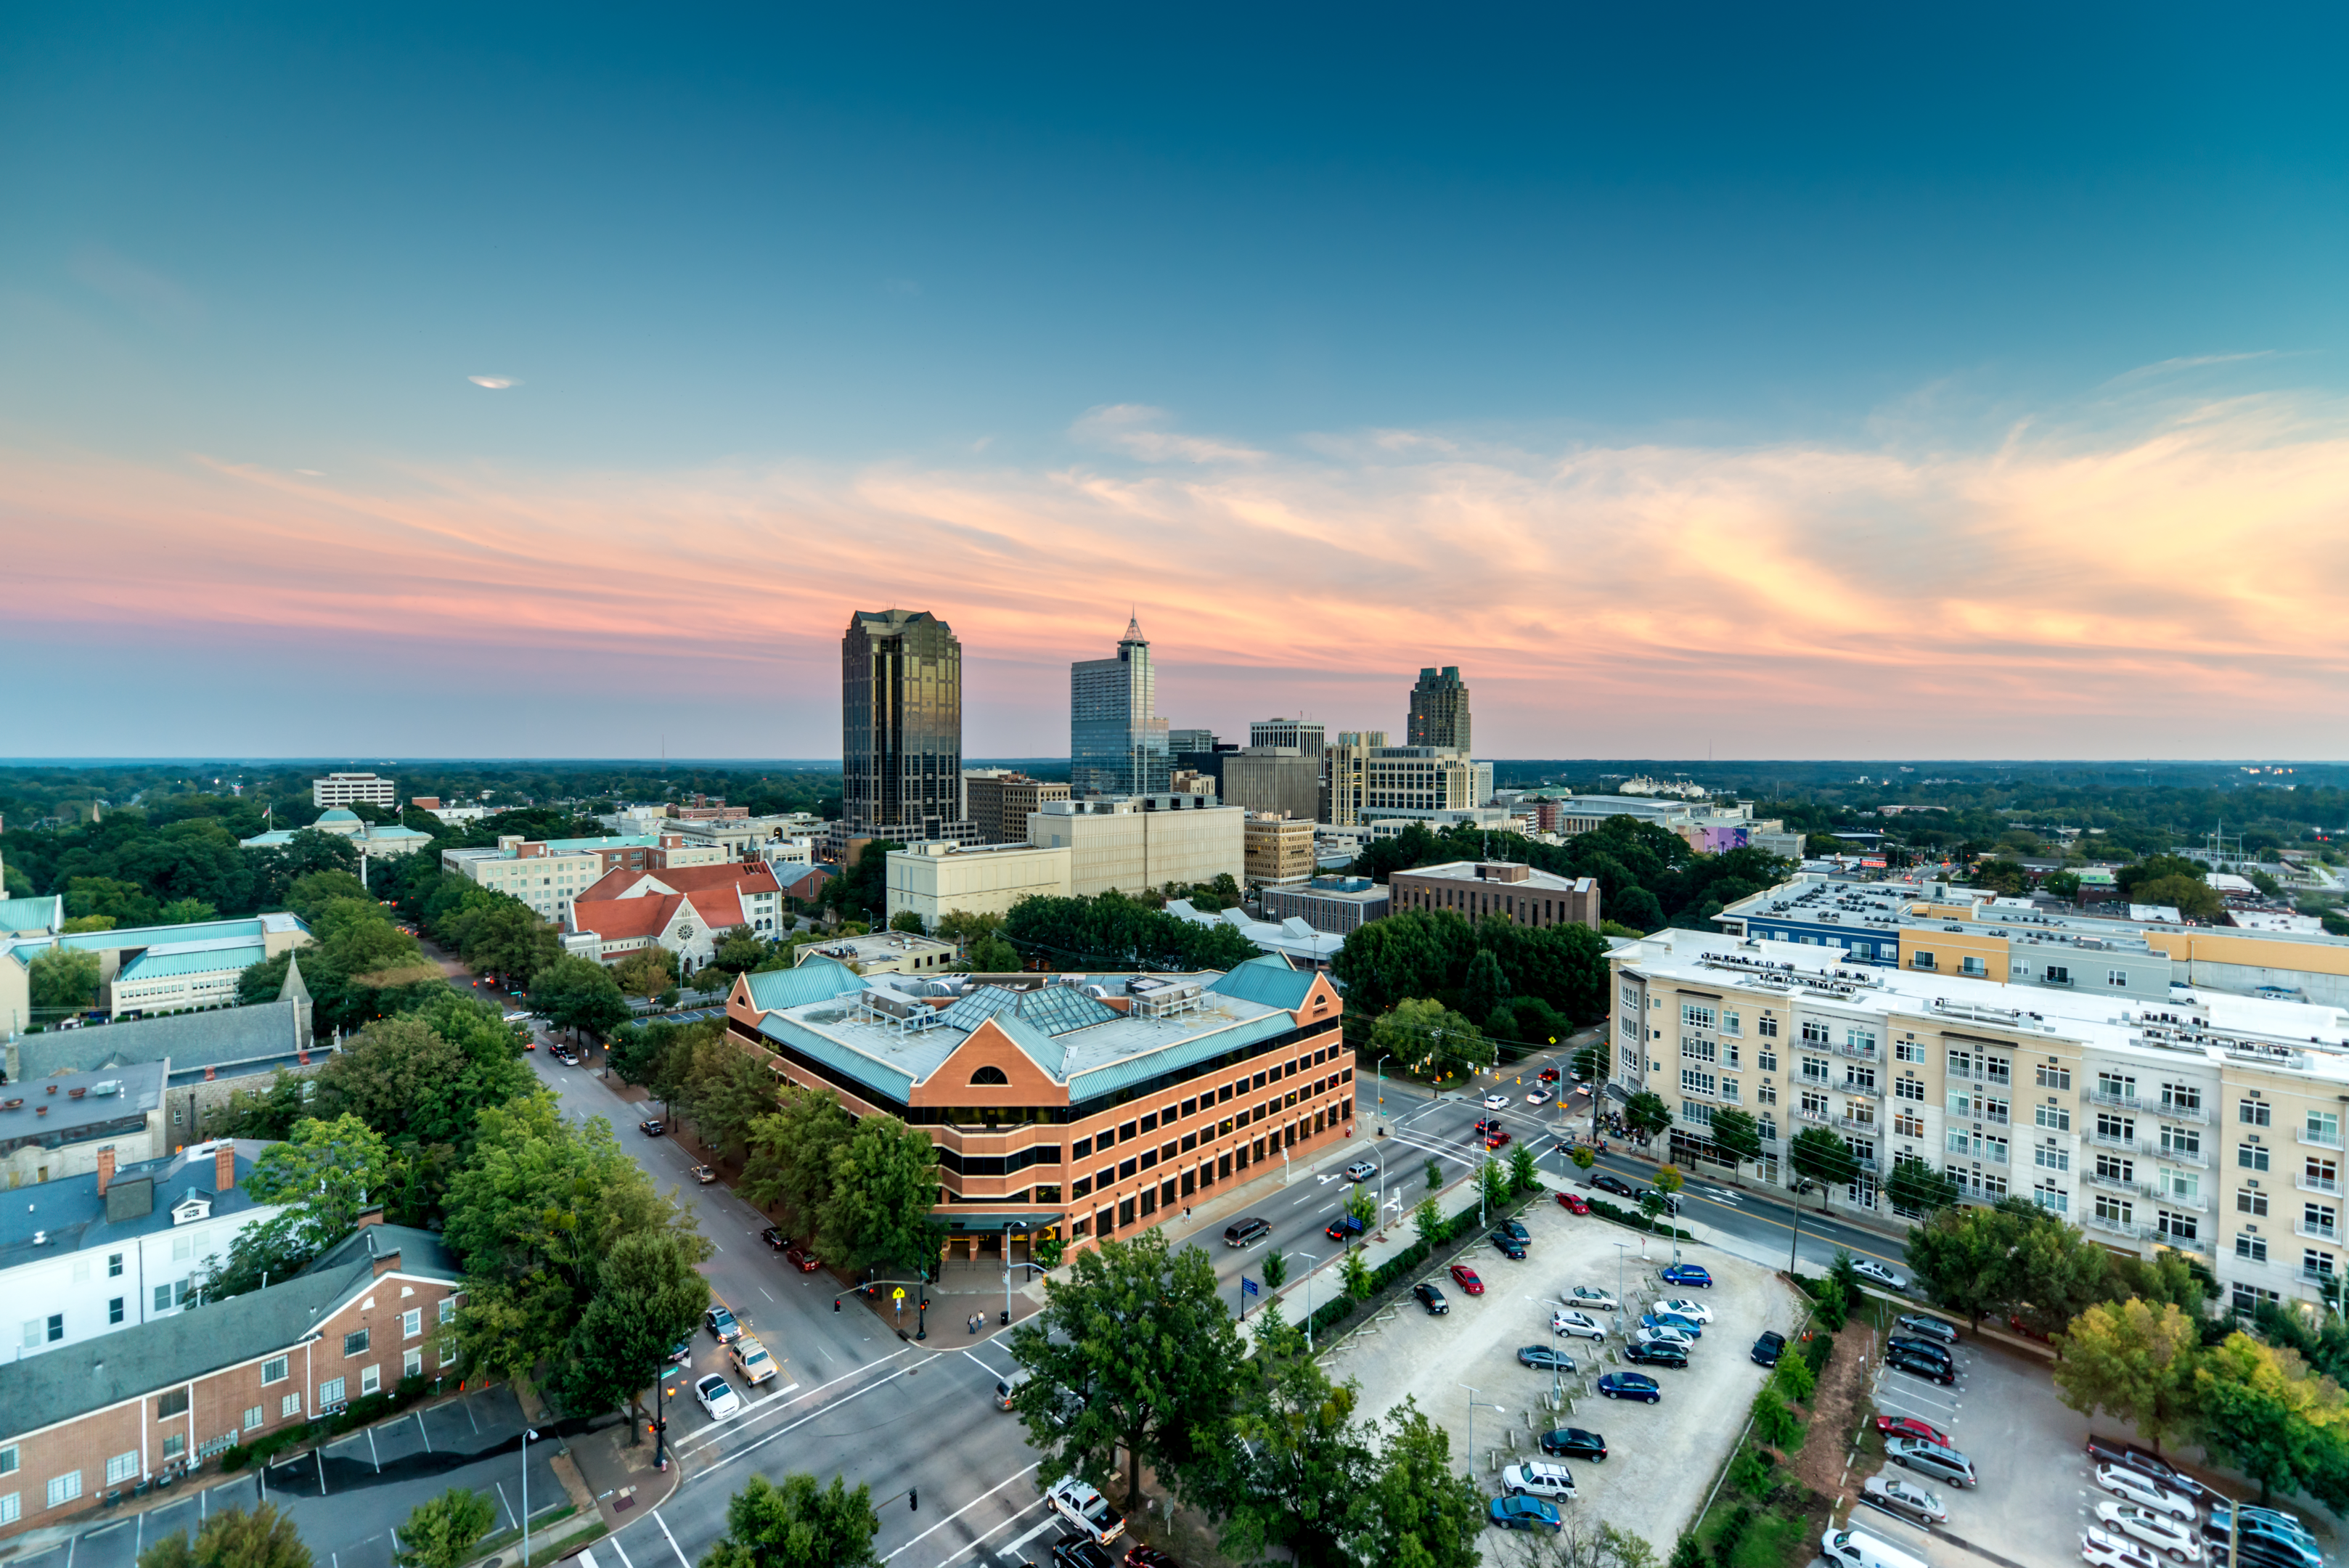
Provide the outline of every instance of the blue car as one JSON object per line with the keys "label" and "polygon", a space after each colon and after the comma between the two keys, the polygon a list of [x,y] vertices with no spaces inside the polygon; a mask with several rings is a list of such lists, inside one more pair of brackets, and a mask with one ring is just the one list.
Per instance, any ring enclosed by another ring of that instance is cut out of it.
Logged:
{"label": "blue car", "polygon": [[1682,1263],[1667,1266],[1661,1272],[1661,1278],[1667,1284],[1681,1286],[1710,1287],[1713,1282],[1707,1270],[1696,1265]]}
{"label": "blue car", "polygon": [[1685,1334],[1692,1339],[1701,1338],[1702,1334],[1702,1324],[1679,1314],[1668,1312],[1642,1314],[1641,1324],[1647,1328],[1670,1327]]}
{"label": "blue car", "polygon": [[1555,1532],[1562,1528],[1562,1519],[1557,1508],[1547,1501],[1535,1497],[1514,1495],[1493,1499],[1487,1507],[1490,1521],[1495,1527],[1506,1529],[1546,1529]]}
{"label": "blue car", "polygon": [[1640,1373],[1609,1373],[1601,1376],[1595,1386],[1603,1397],[1638,1399],[1652,1404],[1660,1403],[1661,1388],[1655,1378]]}

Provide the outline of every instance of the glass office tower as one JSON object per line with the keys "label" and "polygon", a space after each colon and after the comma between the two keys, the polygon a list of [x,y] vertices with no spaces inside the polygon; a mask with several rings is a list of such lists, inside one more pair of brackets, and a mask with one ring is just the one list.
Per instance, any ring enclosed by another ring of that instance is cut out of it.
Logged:
{"label": "glass office tower", "polygon": [[843,821],[852,832],[872,832],[903,841],[956,836],[961,813],[961,704],[959,644],[947,624],[926,611],[856,612],[843,638]]}
{"label": "glass office tower", "polygon": [[1071,792],[1072,796],[1158,794],[1169,790],[1168,723],[1154,711],[1154,679],[1149,647],[1135,619],[1132,619],[1113,658],[1074,662],[1071,667]]}

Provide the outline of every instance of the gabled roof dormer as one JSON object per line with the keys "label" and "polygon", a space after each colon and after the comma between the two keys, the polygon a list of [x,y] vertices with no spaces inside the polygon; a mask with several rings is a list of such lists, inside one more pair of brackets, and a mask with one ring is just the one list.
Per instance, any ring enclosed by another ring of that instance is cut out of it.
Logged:
{"label": "gabled roof dormer", "polygon": [[208,1219],[212,1211],[212,1202],[211,1196],[191,1188],[170,1210],[174,1227]]}

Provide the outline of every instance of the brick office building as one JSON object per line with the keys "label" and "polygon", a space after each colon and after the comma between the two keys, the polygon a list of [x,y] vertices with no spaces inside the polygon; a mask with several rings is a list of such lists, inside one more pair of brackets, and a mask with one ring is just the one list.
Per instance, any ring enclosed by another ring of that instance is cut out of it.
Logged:
{"label": "brick office building", "polygon": [[1561,877],[1519,864],[1462,861],[1391,874],[1388,881],[1392,911],[1449,909],[1473,921],[1495,914],[1517,925],[1538,928],[1572,923],[1596,928],[1600,922],[1600,888],[1595,878]]}
{"label": "brick office building", "polygon": [[447,1336],[459,1297],[461,1272],[436,1237],[421,1231],[368,1223],[300,1274],[267,1288],[0,1366],[0,1537],[55,1525],[162,1477],[190,1469],[231,1446],[316,1417],[412,1375],[433,1375],[454,1364]]}
{"label": "brick office building", "polygon": [[947,1255],[978,1257],[1049,1235],[1075,1245],[1134,1231],[1352,1136],[1354,1055],[1340,1035],[1341,1000],[1328,978],[1264,957],[1223,972],[1031,977],[1033,983],[977,985],[958,997],[921,995],[937,983],[910,976],[863,978],[830,961],[812,960],[793,971],[740,976],[729,1002],[730,1034],[793,1084],[833,1091],[854,1116],[886,1112],[926,1131],[938,1147],[942,1194],[936,1211]]}

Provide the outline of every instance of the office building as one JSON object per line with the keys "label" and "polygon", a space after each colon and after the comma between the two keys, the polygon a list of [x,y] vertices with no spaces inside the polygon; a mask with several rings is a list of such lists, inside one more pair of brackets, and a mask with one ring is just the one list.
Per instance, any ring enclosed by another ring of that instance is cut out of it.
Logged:
{"label": "office building", "polygon": [[1245,882],[1249,887],[1277,887],[1304,884],[1314,874],[1314,822],[1309,818],[1258,812],[1247,813],[1244,827]]}
{"label": "office building", "polygon": [[1168,739],[1170,754],[1176,755],[1186,753],[1211,753],[1216,750],[1216,741],[1212,730],[1196,728],[1169,729]]}
{"label": "office building", "polygon": [[364,804],[388,810],[397,808],[396,781],[369,773],[335,773],[313,782],[313,805],[322,808],[348,806],[354,804]]}
{"label": "office building", "polygon": [[1153,795],[1165,793],[1170,763],[1168,726],[1154,710],[1154,676],[1149,645],[1132,618],[1112,658],[1074,662],[1071,668],[1071,714],[1070,792],[1071,795]]}
{"label": "office building", "polygon": [[1052,1237],[1075,1249],[1135,1232],[1311,1158],[1353,1133],[1354,1060],[1340,1032],[1342,1002],[1328,979],[1268,956],[1225,971],[1035,976],[1032,983],[977,985],[952,998],[929,994],[934,982],[916,977],[859,977],[840,962],[812,957],[792,971],[742,975],[729,1000],[730,1035],[796,1085],[835,1095],[852,1115],[888,1114],[929,1135],[938,1149],[944,1257],[1018,1261],[1031,1239]]}
{"label": "office building", "polygon": [[1317,819],[1320,788],[1320,759],[1319,748],[1310,756],[1291,746],[1251,746],[1240,751],[1221,754],[1220,798],[1225,805],[1246,810],[1296,817],[1309,822]]}
{"label": "office building", "polygon": [[1391,874],[1388,885],[1392,912],[1449,910],[1473,922],[1495,916],[1521,926],[1539,928],[1576,923],[1595,929],[1600,922],[1600,890],[1595,877],[1557,876],[1522,864],[1462,861]]}
{"label": "office building", "polygon": [[1362,877],[1315,877],[1303,886],[1268,887],[1262,890],[1260,904],[1267,918],[1275,921],[1299,918],[1317,930],[1343,936],[1369,922],[1384,917],[1390,911],[1390,889]]}
{"label": "office building", "polygon": [[295,915],[281,912],[243,919],[75,933],[0,938],[0,1035],[20,1034],[31,1022],[30,963],[41,952],[55,946],[95,952],[100,965],[97,1010],[114,1016],[144,1015],[234,1003],[243,969],[310,941],[308,927]]}
{"label": "office building", "polygon": [[1340,732],[1333,742],[1325,746],[1318,820],[1328,826],[1348,827],[1360,826],[1369,790],[1369,763],[1372,754],[1388,747],[1386,732]]}
{"label": "office building", "polygon": [[1029,820],[1030,844],[1071,850],[1070,892],[1083,897],[1113,889],[1133,893],[1172,883],[1185,887],[1213,882],[1219,874],[1239,879],[1245,872],[1244,811],[1196,796],[1163,795],[1116,800],[1095,799],[1047,802]]}
{"label": "office building", "polygon": [[1468,688],[1463,683],[1459,667],[1423,668],[1411,693],[1405,739],[1407,746],[1441,748],[1466,754],[1473,751]]}
{"label": "office building", "polygon": [[1320,722],[1299,718],[1272,718],[1250,722],[1249,747],[1272,747],[1294,749],[1303,755],[1319,760],[1323,753],[1325,742],[1324,726]]}
{"label": "office building", "polygon": [[1046,802],[1071,798],[1071,784],[1040,781],[1016,771],[992,770],[966,770],[963,778],[966,815],[975,827],[977,843],[991,845],[1026,844],[1028,817]]}
{"label": "office building", "polygon": [[1858,1166],[1837,1203],[1886,1213],[1883,1183],[1899,1159],[1916,1159],[1943,1172],[1968,1203],[2025,1199],[2081,1227],[2100,1244],[2137,1256],[2174,1251],[2214,1273],[2236,1310],[2282,1299],[2313,1303],[2342,1277],[2343,1106],[2349,1095],[2349,1044],[2333,1008],[2192,992],[2157,1000],[2063,986],[2024,989],[1945,971],[1854,964],[1837,948],[1669,929],[1619,948],[1612,956],[1617,1075],[1625,1092],[1655,1091],[1673,1107],[1673,1158],[1728,1161],[1708,1134],[1717,1108],[1736,1106],[1758,1118],[1764,1134],[1761,1180],[1789,1184],[1788,1144],[1804,1128],[1828,1128],[1847,1141]]}
{"label": "office building", "polygon": [[917,915],[926,930],[935,930],[945,915],[955,913],[1004,915],[1023,896],[1064,897],[1071,895],[1072,851],[1069,846],[1038,847],[1026,842],[1024,837],[1017,843],[959,845],[940,841],[889,851],[886,867],[886,915],[892,919],[905,910]]}
{"label": "office building", "polygon": [[446,825],[459,826],[480,820],[492,814],[491,808],[478,805],[469,805],[444,801],[440,796],[414,796],[409,803],[410,807],[429,813]]}
{"label": "office building", "polygon": [[442,851],[442,867],[483,886],[515,896],[550,922],[568,926],[574,902],[601,879],[617,871],[647,872],[722,864],[732,857],[720,845],[690,842],[680,833],[532,841],[516,835],[501,836],[496,848],[452,848]]}
{"label": "office building", "polygon": [[1364,763],[1362,803],[1357,814],[1360,821],[1373,822],[1382,818],[1431,818],[1437,813],[1474,810],[1480,805],[1476,796],[1476,764],[1461,750],[1419,745],[1371,749]]}
{"label": "office building", "polygon": [[962,720],[960,648],[948,625],[927,611],[890,610],[855,613],[843,639],[843,818],[839,826],[844,836],[885,837],[900,842],[973,836],[961,813]]}

